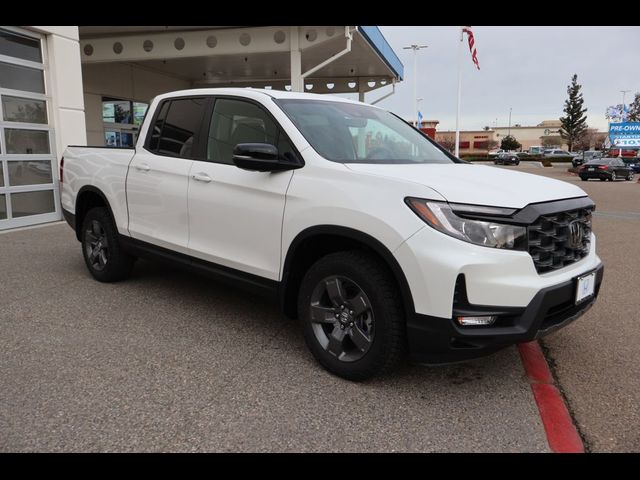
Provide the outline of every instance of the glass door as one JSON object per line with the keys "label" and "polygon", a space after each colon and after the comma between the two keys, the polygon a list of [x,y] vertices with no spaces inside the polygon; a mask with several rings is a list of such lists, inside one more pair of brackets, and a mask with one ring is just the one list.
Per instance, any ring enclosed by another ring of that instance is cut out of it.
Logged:
{"label": "glass door", "polygon": [[57,165],[54,148],[55,140],[52,124],[50,99],[46,91],[45,68],[46,58],[43,38],[34,33],[11,27],[0,27],[0,230],[4,229],[56,220],[60,219],[58,184],[56,175]]}

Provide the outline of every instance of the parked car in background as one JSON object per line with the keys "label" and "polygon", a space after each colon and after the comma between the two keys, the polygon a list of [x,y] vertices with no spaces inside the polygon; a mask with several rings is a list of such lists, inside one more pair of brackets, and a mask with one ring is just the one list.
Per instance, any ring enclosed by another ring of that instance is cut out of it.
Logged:
{"label": "parked car in background", "polygon": [[516,154],[520,160],[525,160],[530,158],[528,157],[532,156],[527,152],[516,152]]}
{"label": "parked car in background", "polygon": [[640,157],[626,158],[622,157],[622,161],[636,173],[640,173]]}
{"label": "parked car in background", "polygon": [[494,159],[494,164],[499,165],[497,164],[508,165],[508,164],[515,165],[519,165],[520,159],[516,153],[502,153]]}
{"label": "parked car in background", "polygon": [[572,163],[574,167],[581,165],[595,159],[602,158],[603,156],[603,151],[590,150],[588,151],[584,151],[582,152],[572,159]]}
{"label": "parked car in background", "polygon": [[632,180],[634,175],[634,170],[628,166],[620,158],[602,158],[598,159],[592,160],[580,167],[578,173],[582,181],[586,181],[592,178],[596,178],[602,181],[608,180],[613,181],[620,179],[624,179],[628,181]]}
{"label": "parked car in background", "polygon": [[528,150],[528,154],[531,155],[542,155],[545,149],[543,146],[530,146]]}
{"label": "parked car in background", "polygon": [[569,152],[561,149],[548,149],[544,150],[544,157],[552,157],[557,156],[555,157],[566,156],[571,156]]}
{"label": "parked car in background", "polygon": [[496,157],[504,153],[509,153],[507,150],[499,149],[495,150],[493,150],[488,153],[488,156],[491,157]]}

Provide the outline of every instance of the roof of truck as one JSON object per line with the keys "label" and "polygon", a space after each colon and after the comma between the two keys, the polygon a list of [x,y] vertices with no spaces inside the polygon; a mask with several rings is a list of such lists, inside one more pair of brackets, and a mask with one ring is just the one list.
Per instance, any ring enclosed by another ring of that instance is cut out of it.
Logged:
{"label": "roof of truck", "polygon": [[320,94],[301,92],[296,92],[268,89],[246,88],[198,88],[196,89],[190,89],[168,92],[157,96],[156,99],[161,99],[182,96],[205,95],[225,95],[242,96],[250,98],[254,98],[265,95],[279,99],[301,99],[326,100],[350,103],[361,103],[346,98],[328,94]]}

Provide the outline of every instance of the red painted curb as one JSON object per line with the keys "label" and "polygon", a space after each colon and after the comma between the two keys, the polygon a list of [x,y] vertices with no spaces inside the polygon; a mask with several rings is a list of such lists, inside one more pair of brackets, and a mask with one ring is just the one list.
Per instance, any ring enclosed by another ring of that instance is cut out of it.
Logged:
{"label": "red painted curb", "polygon": [[537,341],[534,341],[518,345],[523,364],[531,385],[532,390],[546,434],[548,443],[551,450],[556,453],[584,453],[584,446],[562,397],[560,393],[553,383],[553,377],[539,345]]}

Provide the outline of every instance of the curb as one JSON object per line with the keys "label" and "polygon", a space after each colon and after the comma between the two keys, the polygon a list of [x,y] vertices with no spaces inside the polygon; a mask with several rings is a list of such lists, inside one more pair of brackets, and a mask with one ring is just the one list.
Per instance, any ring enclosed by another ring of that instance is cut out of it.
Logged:
{"label": "curb", "polygon": [[584,453],[585,449],[581,438],[575,426],[564,401],[554,382],[551,372],[538,342],[534,341],[517,345],[537,405],[551,451],[555,453]]}

